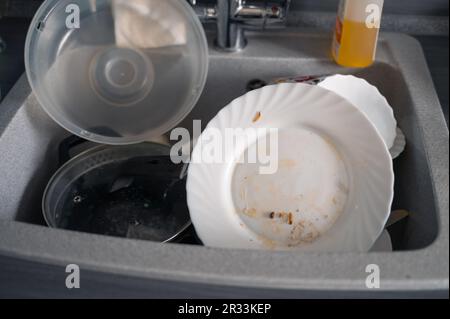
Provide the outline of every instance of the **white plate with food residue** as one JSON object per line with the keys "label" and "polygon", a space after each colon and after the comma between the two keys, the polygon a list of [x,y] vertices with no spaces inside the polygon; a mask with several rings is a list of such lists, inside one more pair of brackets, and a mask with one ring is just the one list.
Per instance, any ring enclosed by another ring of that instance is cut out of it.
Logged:
{"label": "white plate with food residue", "polygon": [[[391,156],[382,138],[375,127],[364,114],[349,102],[335,93],[319,87],[303,84],[279,84],[252,91],[234,101],[220,112],[210,123],[198,141],[192,155],[187,184],[187,198],[192,221],[200,238],[205,245],[214,247],[314,251],[352,251],[365,252],[370,249],[382,232],[390,213],[393,196],[394,175]],[[241,132],[236,139],[229,139],[229,133],[238,128]],[[222,140],[222,148],[213,148],[211,142]]]}

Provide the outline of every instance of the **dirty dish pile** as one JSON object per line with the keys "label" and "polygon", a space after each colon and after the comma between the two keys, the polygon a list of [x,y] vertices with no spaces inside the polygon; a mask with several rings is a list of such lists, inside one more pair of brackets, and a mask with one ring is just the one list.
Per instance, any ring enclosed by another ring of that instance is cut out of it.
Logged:
{"label": "dirty dish pile", "polygon": [[[381,135],[368,118],[354,105],[337,94],[321,87],[304,84],[278,84],[253,91],[235,100],[225,108],[211,121],[195,147],[189,169],[187,188],[187,199],[192,221],[200,238],[205,245],[219,247],[313,251],[368,251],[383,231],[391,210],[394,180],[392,159]],[[226,136],[228,129],[245,129],[238,139],[238,143],[223,147],[234,151],[225,152],[221,162],[205,161],[205,148],[218,131]],[[252,154],[261,154],[261,144],[264,152],[273,154],[271,166],[268,170],[267,163],[248,161]]]}
{"label": "dirty dish pile", "polygon": [[[391,210],[394,179],[390,150],[399,155],[404,141],[397,132],[392,109],[375,87],[360,79],[338,76],[325,79],[318,85],[282,84],[265,87],[238,98],[218,114],[200,138],[193,152],[187,182],[183,179],[185,166],[170,163],[170,146],[147,142],[166,133],[182,121],[197,103],[206,82],[208,63],[208,47],[203,28],[195,13],[186,1],[172,0],[91,0],[46,0],[35,15],[27,37],[25,60],[28,79],[41,106],[58,124],[82,139],[106,145],[89,149],[65,163],[50,181],[43,199],[44,216],[49,226],[97,234],[165,242],[174,241],[193,222],[203,244],[216,247],[268,249],[292,249],[306,251],[369,251],[383,230]],[[211,137],[224,136],[232,129],[242,132],[231,139],[223,139],[213,156],[207,144]]]}

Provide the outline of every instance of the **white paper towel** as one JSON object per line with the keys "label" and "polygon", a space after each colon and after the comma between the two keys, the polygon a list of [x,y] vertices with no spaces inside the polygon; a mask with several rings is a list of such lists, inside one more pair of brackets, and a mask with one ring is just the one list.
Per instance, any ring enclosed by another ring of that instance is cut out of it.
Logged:
{"label": "white paper towel", "polygon": [[135,48],[141,48],[143,49],[182,45],[186,44],[187,38],[185,20],[186,18],[177,10],[172,1],[150,0],[113,0],[113,12],[115,20],[115,29],[116,43],[118,47]]}

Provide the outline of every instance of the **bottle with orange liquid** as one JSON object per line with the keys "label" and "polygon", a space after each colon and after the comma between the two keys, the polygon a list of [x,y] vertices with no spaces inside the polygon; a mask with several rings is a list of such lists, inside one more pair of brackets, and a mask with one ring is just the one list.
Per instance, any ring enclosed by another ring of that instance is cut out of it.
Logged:
{"label": "bottle with orange liquid", "polygon": [[340,65],[347,67],[365,67],[369,66],[374,62],[376,53],[379,31],[384,0],[341,0],[337,19],[335,32],[332,49],[332,54],[336,62]]}

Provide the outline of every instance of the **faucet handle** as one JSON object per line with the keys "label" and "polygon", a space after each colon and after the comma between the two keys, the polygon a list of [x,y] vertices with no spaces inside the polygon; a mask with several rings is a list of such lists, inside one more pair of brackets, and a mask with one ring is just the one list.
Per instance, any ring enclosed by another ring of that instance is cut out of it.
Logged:
{"label": "faucet handle", "polygon": [[291,0],[232,0],[231,9],[231,19],[234,21],[246,26],[246,28],[257,29],[265,29],[281,27],[285,27],[289,10]]}
{"label": "faucet handle", "polygon": [[266,8],[267,16],[266,14],[265,28],[269,27],[273,28],[280,27],[285,27],[287,22],[287,18],[289,11],[291,0],[278,1],[276,0],[266,1],[267,5]]}
{"label": "faucet handle", "polygon": [[208,22],[213,21],[218,18],[217,17],[217,9],[216,4],[212,2],[207,0],[187,0],[190,5],[191,5],[201,22]]}

